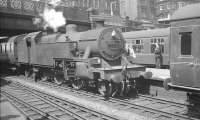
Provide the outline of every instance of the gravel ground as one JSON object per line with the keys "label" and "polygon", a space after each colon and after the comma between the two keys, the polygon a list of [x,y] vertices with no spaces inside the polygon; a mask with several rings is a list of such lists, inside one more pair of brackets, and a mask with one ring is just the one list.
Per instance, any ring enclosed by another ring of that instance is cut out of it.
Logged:
{"label": "gravel ground", "polygon": [[176,101],[178,102],[185,103],[186,99],[187,99],[186,94],[186,92],[180,91],[171,90],[167,91],[164,89],[161,80],[162,82],[165,79],[170,77],[170,73],[169,69],[160,69],[150,68],[146,68],[146,71],[149,71],[153,73],[152,79],[159,79],[160,81],[157,85],[155,83],[157,82],[155,81],[154,80],[150,88],[150,95],[156,96],[156,94],[158,98],[162,98],[168,100]]}
{"label": "gravel ground", "polygon": [[24,116],[10,103],[7,99],[1,96],[0,99],[0,120],[26,120]]}
{"label": "gravel ground", "polygon": [[156,96],[157,93],[157,97],[160,98],[168,100],[176,101],[178,102],[185,103],[186,99],[187,99],[186,92],[180,91],[171,90],[167,91],[163,88],[161,87],[155,86],[151,86],[150,89],[150,95]]}

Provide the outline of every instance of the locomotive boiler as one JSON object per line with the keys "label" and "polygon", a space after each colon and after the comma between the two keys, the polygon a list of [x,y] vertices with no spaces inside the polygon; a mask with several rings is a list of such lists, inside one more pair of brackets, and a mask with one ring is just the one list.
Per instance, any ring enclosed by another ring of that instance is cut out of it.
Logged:
{"label": "locomotive boiler", "polygon": [[[31,76],[35,81],[42,80],[52,80],[59,84],[67,83],[73,87],[77,89],[87,89],[88,87],[92,87],[99,91],[103,95],[110,95],[118,93],[128,93],[135,84],[136,81],[140,82],[143,78],[148,77],[143,66],[132,64],[126,59],[127,55],[125,51],[125,41],[121,33],[118,29],[110,27],[106,28],[105,27],[87,31],[81,32],[76,32],[76,25],[68,25],[66,28],[67,33],[65,34],[55,33],[50,35],[46,35],[42,32],[36,32],[15,36],[10,38],[6,44],[5,48],[10,48],[1,53],[5,54],[9,56],[9,62],[17,66],[17,72],[24,73],[26,77]],[[120,87],[116,88],[114,84],[120,84]]]}

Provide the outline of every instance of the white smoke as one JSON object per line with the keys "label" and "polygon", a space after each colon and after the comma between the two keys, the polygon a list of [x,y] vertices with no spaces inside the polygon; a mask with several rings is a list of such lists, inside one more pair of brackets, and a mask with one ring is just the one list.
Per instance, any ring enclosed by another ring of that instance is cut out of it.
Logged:
{"label": "white smoke", "polygon": [[49,4],[50,4],[54,6],[58,6],[61,2],[61,0],[49,0]]}
{"label": "white smoke", "polygon": [[44,20],[46,23],[44,27],[47,28],[45,27],[49,27],[54,28],[52,29],[56,32],[58,28],[64,25],[65,25],[66,20],[64,16],[63,17],[63,13],[59,11],[55,11],[55,9],[50,8],[52,9],[50,9],[46,7],[44,10],[43,14],[41,15]]}
{"label": "white smoke", "polygon": [[[54,31],[55,33],[58,29],[58,28],[64,25],[65,25],[66,21],[66,19],[63,15],[63,12],[61,11],[56,11],[55,8],[57,6],[62,2],[59,0],[47,0],[45,4],[46,4],[44,9],[43,13],[38,14],[41,16],[39,17],[42,17],[44,26],[43,26],[45,30],[48,27],[52,28]],[[36,22],[33,24],[39,24],[37,23],[42,21],[42,20],[33,19],[35,20],[32,22]],[[49,4],[52,5],[50,9]],[[37,1],[41,1],[39,0],[34,0]]]}

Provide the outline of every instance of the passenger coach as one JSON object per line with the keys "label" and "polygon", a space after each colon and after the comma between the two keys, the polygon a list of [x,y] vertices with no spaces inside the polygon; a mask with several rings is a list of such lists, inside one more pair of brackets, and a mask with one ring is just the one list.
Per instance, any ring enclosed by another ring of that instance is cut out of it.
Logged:
{"label": "passenger coach", "polygon": [[133,48],[136,55],[136,57],[133,62],[139,64],[145,65],[147,66],[154,67],[155,65],[155,57],[154,52],[156,45],[156,43],[158,43],[161,49],[162,56],[162,67],[169,67],[169,47],[170,29],[168,28],[162,28],[158,29],[148,30],[135,31],[127,32],[123,33],[124,37],[126,41],[126,45],[129,45]]}
{"label": "passenger coach", "polygon": [[199,13],[200,8],[200,4],[193,4],[195,5],[191,5],[181,8],[173,14],[171,21],[171,28],[170,32],[171,36],[170,47],[170,64],[171,80],[169,79],[164,82],[164,85],[166,89],[172,88],[176,89],[180,89],[184,91],[187,91],[188,93],[189,102],[193,104],[199,109],[200,107],[200,11]]}

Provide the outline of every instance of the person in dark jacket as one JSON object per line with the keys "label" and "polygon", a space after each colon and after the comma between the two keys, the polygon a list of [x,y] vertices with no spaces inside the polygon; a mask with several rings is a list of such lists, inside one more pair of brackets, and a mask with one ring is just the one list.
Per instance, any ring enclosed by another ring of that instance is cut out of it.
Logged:
{"label": "person in dark jacket", "polygon": [[155,62],[156,68],[161,68],[162,62],[162,56],[161,49],[158,43],[154,44],[156,45],[154,52],[155,56]]}

